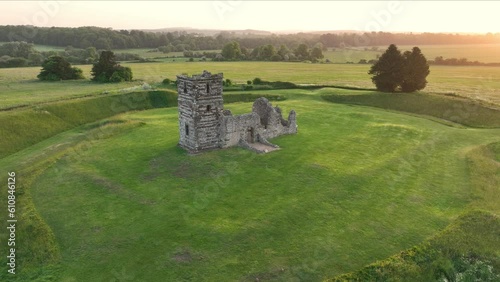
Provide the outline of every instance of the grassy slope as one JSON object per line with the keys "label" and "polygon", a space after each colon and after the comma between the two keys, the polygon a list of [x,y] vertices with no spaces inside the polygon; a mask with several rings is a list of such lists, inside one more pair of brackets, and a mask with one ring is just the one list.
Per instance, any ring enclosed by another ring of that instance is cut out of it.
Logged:
{"label": "grassy slope", "polygon": [[[274,140],[285,149],[268,155],[258,156],[240,149],[217,151],[189,158],[175,146],[177,140],[176,109],[162,109],[118,116],[125,122],[111,124],[114,134],[106,135],[83,131],[89,141],[76,146],[62,159],[38,178],[32,192],[37,207],[52,228],[61,249],[62,277],[69,279],[151,279],[168,277],[174,279],[244,279],[253,280],[257,277],[287,280],[294,278],[316,280],[356,269],[363,265],[414,245],[445,226],[470,202],[464,152],[470,147],[498,140],[498,130],[466,130],[448,127],[427,120],[365,108],[355,108],[322,102],[316,92],[288,90],[290,100],[278,103],[286,110],[294,107],[299,114],[299,134]],[[56,151],[69,142],[63,134],[38,147]],[[18,161],[29,157],[34,151],[26,150],[2,163],[13,165]],[[251,103],[227,106],[236,113],[248,112]]]}
{"label": "grassy slope", "polygon": [[[336,277],[328,281],[405,281],[409,279],[413,281],[433,281],[445,278],[452,281],[461,277],[462,281],[495,281],[500,279],[500,240],[500,221],[498,217],[500,210],[500,157],[500,142],[490,144],[477,147],[466,154],[472,202],[468,205],[471,210],[479,209],[485,212],[474,211],[466,213],[445,230],[427,241],[384,260],[373,263],[357,271]],[[478,127],[499,127],[500,112],[485,108],[478,104],[471,104],[465,100],[417,94],[407,94],[363,93],[343,95],[337,90],[324,90],[323,98],[329,101],[349,104],[364,105],[413,113],[429,115]]]}
{"label": "grassy slope", "polygon": [[346,281],[444,281],[484,281],[500,281],[500,266],[499,251],[500,239],[498,235],[500,231],[500,218],[484,211],[471,211],[461,216],[443,231],[423,243],[392,256],[388,259],[371,264],[355,272],[341,275],[327,281],[335,282]]}
{"label": "grassy slope", "polygon": [[[177,103],[177,96],[175,92],[168,90],[160,91],[147,91],[127,93],[120,95],[93,97],[81,99],[74,99],[60,102],[43,104],[32,108],[0,112],[0,132],[3,137],[0,141],[0,157],[6,156],[37,143],[52,136],[80,125],[92,122],[124,112],[130,111],[164,107],[175,107]],[[244,93],[236,95],[225,95],[225,103],[244,101],[252,101],[259,97],[263,96],[272,101],[283,99],[281,95],[274,95]]]}
{"label": "grassy slope", "polygon": [[425,242],[382,261],[376,262],[354,272],[341,275],[328,281],[404,281],[410,279],[416,281],[428,281],[443,278],[454,281],[459,275],[463,275],[460,281],[498,281],[500,277],[500,212],[500,157],[500,141],[484,146],[480,146],[467,152],[467,161],[471,187],[471,200],[468,210],[473,210],[464,214],[443,231]]}
{"label": "grassy slope", "polygon": [[73,128],[80,125],[115,115],[122,112],[133,110],[139,110],[176,105],[176,93],[171,91],[152,91],[148,92],[138,92],[121,95],[82,99],[78,99],[42,105],[28,109],[0,112],[0,131],[3,137],[0,141],[0,157],[6,156],[43,140],[56,134]]}
{"label": "grassy slope", "polygon": [[472,102],[468,99],[453,97],[449,97],[442,95],[432,95],[420,93],[384,93],[369,91],[361,91],[357,93],[351,93],[336,89],[323,89],[323,97],[325,100],[337,103],[368,106],[411,113],[414,114],[431,116],[444,120],[454,122],[473,127],[492,128],[496,128],[500,127],[500,109],[489,108],[492,106]]}

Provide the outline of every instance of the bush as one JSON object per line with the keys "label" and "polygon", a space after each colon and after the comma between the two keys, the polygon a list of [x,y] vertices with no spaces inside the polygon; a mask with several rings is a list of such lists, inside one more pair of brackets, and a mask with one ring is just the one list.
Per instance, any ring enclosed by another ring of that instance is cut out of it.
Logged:
{"label": "bush", "polygon": [[115,71],[112,75],[109,80],[111,82],[123,82],[124,80],[119,73]]}
{"label": "bush", "polygon": [[0,68],[22,67],[24,67],[28,65],[28,60],[25,59],[20,57],[16,57],[2,56],[0,59]]}
{"label": "bush", "polygon": [[39,75],[37,76],[40,80],[49,81],[69,80],[74,79],[80,79],[84,78],[81,69],[75,67],[71,67],[70,63],[62,57],[58,56],[52,56],[45,60],[42,65],[42,69]]}
{"label": "bush", "polygon": [[170,85],[172,81],[170,79],[166,78],[162,81],[162,84],[169,85]]}
{"label": "bush", "polygon": [[275,54],[271,56],[270,60],[273,61],[282,61],[283,59],[279,54]]}
{"label": "bush", "polygon": [[292,89],[297,88],[296,84],[289,82],[275,81],[277,82],[269,82],[268,84],[272,86],[273,88],[280,89]]}
{"label": "bush", "polygon": [[83,76],[83,72],[80,68],[74,67],[72,67],[72,72],[73,78],[71,79],[84,79],[85,77]]}
{"label": "bush", "polygon": [[251,85],[252,83],[252,81],[248,80],[247,83],[247,85]]}
{"label": "bush", "polygon": [[262,84],[262,79],[257,77],[258,78],[254,78],[253,80],[253,84],[255,85],[259,85]]}
{"label": "bush", "polygon": [[128,67],[118,66],[114,72],[109,80],[111,82],[116,82],[131,81],[132,79],[132,72],[130,68]]}
{"label": "bush", "polygon": [[132,75],[132,70],[128,67],[123,67],[118,64],[115,57],[114,53],[110,51],[103,51],[100,56],[99,61],[93,65],[92,72],[93,80],[99,82],[112,82],[131,81],[133,76]]}

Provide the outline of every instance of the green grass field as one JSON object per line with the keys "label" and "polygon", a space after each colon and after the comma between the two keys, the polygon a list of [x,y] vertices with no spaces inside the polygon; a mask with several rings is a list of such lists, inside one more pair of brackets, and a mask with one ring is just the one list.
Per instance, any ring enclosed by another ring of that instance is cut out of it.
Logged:
{"label": "green grass field", "polygon": [[[500,44],[467,44],[463,45],[417,45],[428,60],[434,60],[437,56],[442,56],[445,58],[466,58],[470,61],[477,61],[485,63],[496,63],[500,62]],[[350,62],[357,63],[362,59],[369,60],[376,59],[377,55],[381,55],[387,48],[387,46],[377,46],[378,50],[374,51],[369,47],[356,47],[340,49],[338,48],[324,52],[325,58],[326,58],[335,63],[343,63]],[[415,45],[398,45],[398,49],[404,51],[411,50]]]}
{"label": "green grass field", "polygon": [[[286,111],[293,108],[298,112],[299,134],[272,140],[283,149],[263,156],[237,148],[189,156],[177,146],[177,109],[172,108],[126,113],[114,117],[106,124],[80,127],[55,136],[0,161],[1,171],[18,170],[26,207],[32,205],[34,217],[23,218],[41,231],[19,238],[28,246],[18,254],[22,259],[20,281],[43,277],[59,281],[160,280],[263,280],[284,281],[297,280],[318,281],[358,269],[365,265],[416,245],[443,229],[465,210],[482,204],[480,197],[488,198],[480,191],[471,192],[466,154],[473,148],[499,141],[500,129],[466,129],[448,126],[427,119],[376,109],[335,104],[322,100],[323,90],[273,91],[289,98],[277,104]],[[250,111],[251,102],[225,105],[236,114]],[[498,213],[498,206],[491,202],[489,212]]]}
{"label": "green grass field", "polygon": [[[440,55],[446,58],[466,58],[470,61],[477,61],[485,63],[500,63],[500,44],[476,44],[448,45],[444,44],[442,45],[417,45],[428,60],[433,60]],[[387,46],[376,46],[378,50],[372,50],[370,45],[365,47],[329,48],[328,51],[323,52],[324,56],[332,62],[342,64],[347,62],[358,63],[361,59],[370,60],[375,59],[384,52]],[[184,52],[171,52],[165,54],[161,52],[149,52],[154,48],[139,48],[137,49],[119,49],[114,51],[120,53],[132,53],[148,59],[159,58],[162,60],[172,61],[164,58],[168,57],[182,57]],[[64,47],[58,47],[42,45],[36,45],[36,49],[40,51],[64,51]],[[415,45],[398,45],[398,48],[403,51],[411,50]],[[202,50],[197,52],[203,53],[205,51],[214,52],[214,50]]]}
{"label": "green grass field", "polygon": [[[178,115],[173,95],[163,96],[141,90],[125,94],[144,82],[155,85],[180,73],[223,72],[225,77],[239,84],[257,77],[270,81],[289,81],[293,83],[372,87],[365,65],[245,62],[131,63],[136,82],[115,84],[94,84],[89,81],[41,82],[34,80],[39,68],[0,69],[0,114],[3,156],[0,160],[0,171],[16,171],[18,192],[18,281],[307,281],[320,281],[350,272],[347,277],[365,277],[369,280],[406,279],[405,273],[425,274],[450,264],[449,249],[461,255],[494,258],[493,266],[500,267],[498,239],[489,227],[499,226],[500,132],[497,108],[500,104],[500,67],[431,67],[428,89],[421,93],[393,96],[376,92],[326,88],[313,90],[270,90],[227,93],[226,108],[237,114],[251,111],[250,100],[259,95],[280,95],[279,101],[272,101],[286,112],[296,109],[299,128],[298,135],[280,137],[271,141],[283,149],[261,156],[237,147],[190,156],[178,147]],[[0,281],[10,279],[3,266]],[[7,239],[6,228],[0,228],[0,238]],[[81,66],[88,78],[91,66]],[[2,188],[0,198],[7,199],[6,191]],[[5,253],[6,244],[0,244],[0,253]],[[0,182],[7,183],[6,175],[0,175]],[[0,218],[6,217],[6,209],[1,209]]]}
{"label": "green grass field", "polygon": [[[66,81],[62,83],[40,82],[36,80],[36,75],[40,72],[39,68],[28,68],[0,69],[0,109],[23,105],[31,105],[42,102],[93,95],[98,95],[104,93],[117,93],[121,90],[141,85],[143,81],[153,84],[159,83],[166,78],[174,80],[176,75],[182,73],[198,73],[205,69],[215,72],[223,72],[225,77],[230,79],[237,83],[243,83],[256,77],[271,81],[288,81],[296,83],[338,85],[371,88],[373,85],[368,74],[369,65],[327,64],[287,63],[257,62],[195,62],[191,63],[181,62],[171,63],[153,63],[127,64],[133,69],[134,78],[139,81],[119,84],[98,84],[88,81]],[[500,67],[464,67],[432,66],[428,85],[424,92],[456,95],[480,100],[495,104],[500,105]],[[90,72],[91,66],[81,66],[86,77],[90,79]]]}

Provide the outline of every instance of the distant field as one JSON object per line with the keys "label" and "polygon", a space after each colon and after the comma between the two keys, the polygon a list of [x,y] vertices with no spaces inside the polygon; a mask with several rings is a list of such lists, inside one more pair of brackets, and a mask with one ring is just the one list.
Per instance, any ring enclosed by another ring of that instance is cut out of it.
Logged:
{"label": "distant field", "polygon": [[[294,83],[340,85],[340,86],[373,87],[370,77],[367,73],[370,65],[332,64],[318,64],[271,62],[174,62],[170,63],[145,63],[125,64],[132,68],[136,82],[113,84],[97,84],[89,81],[39,82],[35,77],[39,73],[40,67],[5,69],[0,69],[0,108],[6,108],[18,105],[27,105],[47,101],[52,101],[64,98],[78,97],[116,91],[140,85],[144,81],[152,84],[159,83],[166,77],[175,80],[176,74],[187,73],[194,74],[206,70],[213,72],[223,72],[225,77],[230,79],[237,83],[243,83],[256,77],[272,81],[289,81]],[[428,78],[429,83],[425,91],[436,93],[449,93],[481,100],[500,105],[500,67],[463,67],[431,66],[431,72]],[[89,79],[91,66],[81,66],[85,76]]]}
{"label": "distant field", "polygon": [[[160,51],[156,52],[149,52],[156,48],[142,48],[140,49],[119,49],[113,50],[114,52],[119,53],[130,53],[137,54],[142,57],[151,59],[155,58],[176,57],[182,57],[184,56],[184,52],[174,52],[164,53]],[[220,52],[220,50],[201,50],[197,51],[193,51],[196,53],[211,52]]]}
{"label": "distant field", "polygon": [[52,51],[64,51],[65,49],[65,47],[53,46],[46,45],[42,45],[36,44],[35,47],[35,49],[41,52]]}
{"label": "distant field", "polygon": [[[174,52],[164,53],[159,51],[157,52],[149,52],[156,48],[134,48],[132,49],[114,49],[113,51],[116,53],[129,53],[136,54],[144,58],[150,59],[161,58],[160,61],[172,61],[172,57],[183,57],[184,52]],[[65,47],[52,46],[44,45],[39,45],[35,45],[35,49],[39,51],[64,51]],[[206,51],[209,52],[221,52],[216,50],[201,50],[196,52],[202,53]],[[169,59],[164,59],[167,58]]]}
{"label": "distant field", "polygon": [[[473,45],[467,44],[469,45],[417,45],[428,60],[434,60],[437,56],[442,56],[445,58],[466,58],[470,61],[476,61],[488,63],[500,62],[500,44],[483,44]],[[372,47],[360,47],[341,49],[336,48],[333,51],[331,47],[328,51],[324,52],[325,58],[326,58],[335,63],[343,63],[350,62],[357,63],[362,59],[369,60],[376,59],[377,55],[381,55],[387,48],[387,46],[377,46],[378,50],[376,51],[368,50]],[[416,45],[399,45],[398,48],[403,51],[410,50]]]}
{"label": "distant field", "polygon": [[[462,45],[417,45],[422,51],[428,60],[433,60],[440,55],[446,58],[466,58],[470,61],[476,61],[487,63],[496,63],[500,62],[500,44],[466,44]],[[335,63],[343,63],[350,62],[357,63],[362,59],[369,60],[376,59],[377,55],[381,55],[388,46],[376,46],[379,50],[373,51],[371,46],[365,47],[349,47],[344,49],[336,48],[331,48],[327,51],[323,52],[325,58]],[[168,53],[156,52],[149,52],[152,48],[139,48],[137,49],[120,49],[112,50],[118,53],[132,53],[137,54],[144,58],[169,57],[182,57],[184,52],[172,52]],[[36,45],[36,49],[40,51],[63,51],[65,47],[60,47],[41,45]],[[404,51],[413,49],[414,45],[399,45],[398,48]],[[201,53],[205,51],[214,52],[220,52],[220,50],[203,50],[201,51],[194,51]]]}

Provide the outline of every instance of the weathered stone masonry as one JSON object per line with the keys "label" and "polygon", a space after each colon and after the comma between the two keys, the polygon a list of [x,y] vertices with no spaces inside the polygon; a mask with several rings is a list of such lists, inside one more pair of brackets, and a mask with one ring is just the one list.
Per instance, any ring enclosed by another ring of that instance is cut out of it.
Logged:
{"label": "weathered stone masonry", "polygon": [[297,133],[296,115],[295,111],[291,111],[287,120],[283,119],[280,108],[272,106],[266,98],[260,98],[255,101],[252,108],[252,113],[234,116],[229,110],[224,110],[222,94],[223,90],[223,74],[213,74],[205,71],[200,75],[187,76],[183,75],[177,76],[178,88],[179,134],[180,134],[179,145],[190,152],[195,153],[210,149],[225,148],[237,145],[258,151],[252,144],[259,143],[273,147],[277,147],[266,140],[285,134],[293,134]]}

